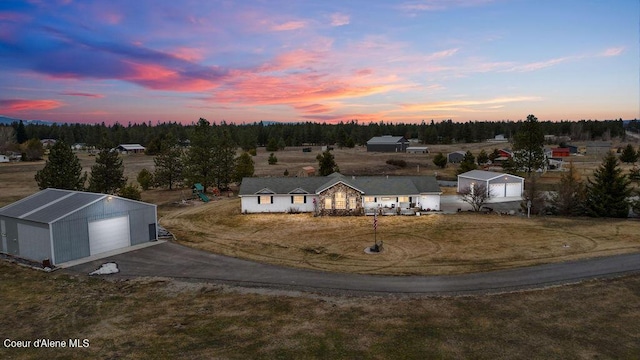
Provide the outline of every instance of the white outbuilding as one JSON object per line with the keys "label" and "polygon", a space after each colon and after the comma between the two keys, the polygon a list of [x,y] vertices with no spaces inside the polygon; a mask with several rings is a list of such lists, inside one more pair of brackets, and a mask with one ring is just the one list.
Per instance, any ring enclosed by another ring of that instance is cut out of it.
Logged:
{"label": "white outbuilding", "polygon": [[457,190],[459,193],[467,189],[477,183],[482,184],[486,187],[487,191],[491,198],[521,197],[524,190],[524,178],[510,174],[479,170],[472,170],[459,175],[458,176],[458,183]]}
{"label": "white outbuilding", "polygon": [[38,262],[47,262],[54,265],[140,244],[157,239],[157,211],[155,205],[110,195],[86,192],[54,189],[48,188],[0,209],[0,252]]}

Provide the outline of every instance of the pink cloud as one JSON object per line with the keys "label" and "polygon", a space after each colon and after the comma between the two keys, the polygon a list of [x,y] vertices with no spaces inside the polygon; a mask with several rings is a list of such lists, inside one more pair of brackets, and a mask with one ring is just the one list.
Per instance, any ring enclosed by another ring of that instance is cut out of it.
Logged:
{"label": "pink cloud", "polygon": [[187,91],[202,91],[215,88],[220,85],[210,80],[194,77],[187,77],[176,71],[160,65],[154,64],[143,64],[128,62],[126,63],[130,66],[131,74],[123,78],[123,80],[130,81],[149,88],[157,90]]}
{"label": "pink cloud", "polygon": [[624,52],[625,48],[623,47],[616,47],[614,48],[610,48],[605,50],[601,55],[602,56],[607,57],[611,57],[620,55]]}
{"label": "pink cloud", "polygon": [[187,61],[192,62],[196,62],[202,60],[204,57],[202,53],[202,49],[185,47],[180,47],[182,48],[175,49],[171,54],[177,58]]}
{"label": "pink cloud", "polygon": [[289,21],[284,23],[271,26],[271,30],[274,31],[288,31],[300,29],[305,27],[306,23],[303,21]]}
{"label": "pink cloud", "polygon": [[90,97],[93,98],[102,98],[105,96],[101,94],[86,93],[84,92],[62,92],[59,94],[70,96]]}
{"label": "pink cloud", "polygon": [[277,56],[273,61],[262,66],[258,71],[273,71],[290,69],[295,68],[308,68],[312,64],[317,62],[323,58],[322,54],[312,51],[301,49],[291,51]]}
{"label": "pink cloud", "polygon": [[331,111],[331,108],[325,105],[319,104],[311,104],[309,105],[304,105],[294,106],[295,109],[301,111],[305,113],[309,113],[313,114],[324,113]]}
{"label": "pink cloud", "polygon": [[445,10],[450,8],[461,7],[470,7],[479,6],[493,2],[493,0],[422,0],[420,1],[413,1],[404,3],[400,7],[401,10],[412,13],[428,11],[440,11]]}
{"label": "pink cloud", "polygon": [[123,18],[123,15],[121,14],[111,12],[107,12],[102,14],[101,15],[102,20],[107,23],[112,25],[116,25],[120,24]]}
{"label": "pink cloud", "polygon": [[64,106],[64,103],[54,100],[39,100],[17,99],[9,99],[5,100],[0,100],[0,109],[3,109],[3,111],[13,112],[26,111],[42,111],[55,109]]}
{"label": "pink cloud", "polygon": [[350,22],[350,16],[345,14],[339,13],[335,13],[331,15],[331,25],[334,26],[341,26],[348,25]]}
{"label": "pink cloud", "polygon": [[473,107],[482,106],[504,106],[504,104],[516,102],[528,102],[541,100],[541,97],[523,96],[516,96],[514,97],[504,97],[482,100],[462,100],[446,101],[426,103],[416,104],[403,104],[402,107],[404,110],[411,111],[427,112],[436,111],[449,111],[472,112],[478,111]]}

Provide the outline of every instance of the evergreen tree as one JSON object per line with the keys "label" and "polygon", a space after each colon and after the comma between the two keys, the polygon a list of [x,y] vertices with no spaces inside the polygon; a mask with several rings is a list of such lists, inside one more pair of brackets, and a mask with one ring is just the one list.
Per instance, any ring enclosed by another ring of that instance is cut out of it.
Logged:
{"label": "evergreen tree", "polygon": [[584,208],[585,196],[584,185],[580,178],[580,174],[572,163],[570,163],[568,171],[562,174],[557,190],[551,197],[551,203],[556,213],[565,216],[577,216],[584,213]]}
{"label": "evergreen tree", "polygon": [[627,198],[631,195],[630,182],[619,167],[619,162],[615,155],[611,151],[604,159],[600,167],[594,171],[594,179],[588,179],[586,190],[586,211],[589,216],[598,217],[608,217],[627,218],[630,205]]}
{"label": "evergreen tree", "polygon": [[487,153],[484,149],[482,149],[479,154],[477,158],[477,163],[483,165],[489,162],[489,157]]}
{"label": "evergreen tree", "polygon": [[154,158],[155,169],[153,175],[154,181],[157,186],[168,187],[169,190],[173,190],[174,186],[181,183],[183,179],[183,149],[176,145],[165,150]]}
{"label": "evergreen tree", "polygon": [[205,118],[200,118],[194,129],[191,138],[191,145],[185,154],[184,161],[184,167],[185,177],[189,184],[193,184],[198,183],[202,184],[206,192],[207,188],[212,185],[214,181],[213,170],[213,154],[215,142],[213,131],[209,122]]}
{"label": "evergreen tree", "polygon": [[268,164],[270,165],[274,165],[276,164],[278,160],[274,153],[270,153],[268,160]]}
{"label": "evergreen tree", "polygon": [[620,161],[626,163],[635,163],[638,159],[639,155],[631,144],[627,144],[627,146],[623,149],[621,154],[620,157]]}
{"label": "evergreen tree", "polygon": [[123,187],[119,191],[118,195],[124,198],[140,201],[141,199],[141,193],[137,185],[133,184],[128,184]]}
{"label": "evergreen tree", "polygon": [[16,127],[16,139],[18,143],[18,144],[22,144],[28,140],[28,137],[25,126],[22,120],[20,120]]}
{"label": "evergreen tree", "polygon": [[91,168],[91,175],[89,181],[89,191],[108,194],[115,194],[126,184],[127,180],[124,176],[124,168],[122,159],[117,151],[113,151],[108,148],[104,148],[97,154],[95,163]]}
{"label": "evergreen tree", "polygon": [[267,145],[266,146],[266,151],[271,152],[279,151],[277,150],[279,149],[277,140],[275,138],[271,137],[268,141]]}
{"label": "evergreen tree", "polygon": [[43,169],[39,170],[35,175],[35,179],[40,189],[52,188],[83,191],[87,175],[82,173],[82,167],[79,160],[68,145],[62,141],[58,141],[50,150],[49,156]]}
{"label": "evergreen tree", "polygon": [[544,152],[544,134],[537,118],[533,115],[528,115],[527,120],[523,123],[518,131],[513,138],[514,161],[516,169],[523,171],[529,174],[536,171],[544,166],[546,160]]}
{"label": "evergreen tree", "polygon": [[335,161],[333,154],[329,150],[325,150],[322,154],[318,154],[316,158],[319,163],[319,176],[326,176],[331,174],[335,172],[339,172],[339,169]]}
{"label": "evergreen tree", "polygon": [[476,164],[474,155],[469,151],[467,151],[464,156],[462,162],[461,160],[460,166],[458,170],[458,174],[460,174],[473,170],[477,169],[477,165]]}
{"label": "evergreen tree", "polygon": [[254,174],[254,162],[250,154],[244,152],[236,159],[236,163],[234,173],[234,182],[235,180],[239,185],[244,177],[252,177]]}
{"label": "evergreen tree", "polygon": [[437,166],[443,169],[446,167],[448,161],[446,156],[440,152],[434,156],[433,163]]}
{"label": "evergreen tree", "polygon": [[488,159],[492,162],[494,162],[496,158],[499,158],[501,156],[499,150],[496,148],[494,148],[492,152],[488,155]]}
{"label": "evergreen tree", "polygon": [[231,182],[232,181],[235,165],[236,147],[229,135],[225,130],[216,140],[213,150],[213,174],[217,188],[220,190],[226,190]]}
{"label": "evergreen tree", "polygon": [[148,190],[152,185],[154,181],[153,179],[153,175],[150,171],[145,168],[144,168],[138,173],[137,180],[138,182],[144,191]]}

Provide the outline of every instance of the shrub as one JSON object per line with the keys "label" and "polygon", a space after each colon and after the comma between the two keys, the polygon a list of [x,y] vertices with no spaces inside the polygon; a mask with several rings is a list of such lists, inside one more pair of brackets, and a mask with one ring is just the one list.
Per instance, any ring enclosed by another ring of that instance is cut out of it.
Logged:
{"label": "shrub", "polygon": [[145,168],[143,168],[138,174],[137,179],[138,182],[144,191],[148,190],[152,185],[153,183],[153,175],[150,171]]}
{"label": "shrub", "polygon": [[386,162],[387,164],[396,166],[401,168],[405,168],[407,165],[406,161],[401,159],[388,159]]}
{"label": "shrub", "polygon": [[256,148],[251,148],[253,149],[249,149],[248,153],[252,156],[256,156],[257,155],[257,151]]}
{"label": "shrub", "polygon": [[268,163],[269,165],[273,165],[277,163],[278,159],[277,158],[274,154],[275,153],[271,153],[268,159]]}

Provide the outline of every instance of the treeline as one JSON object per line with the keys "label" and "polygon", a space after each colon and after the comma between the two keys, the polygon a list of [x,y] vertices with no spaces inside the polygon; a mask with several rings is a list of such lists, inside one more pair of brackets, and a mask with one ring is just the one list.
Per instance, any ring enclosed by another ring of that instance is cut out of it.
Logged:
{"label": "treeline", "polygon": [[[481,142],[499,135],[511,138],[522,127],[523,121],[479,121],[459,123],[450,120],[439,122],[423,122],[419,124],[387,123],[381,122],[377,123],[361,124],[355,121],[337,124],[307,123],[265,123],[261,122],[250,124],[212,123],[212,127],[229,134],[236,144],[246,149],[267,145],[271,138],[288,146],[299,146],[307,144],[320,145],[333,144],[350,147],[356,145],[364,145],[371,137],[385,135],[403,136],[408,139],[417,139],[426,144],[436,144]],[[170,133],[181,142],[192,138],[195,124],[183,125],[175,122],[159,123],[153,126],[149,123],[122,125],[118,123],[112,125],[100,124],[57,124],[49,125],[31,124],[25,125],[21,122],[8,125],[14,128],[17,142],[22,143],[31,138],[64,140],[67,144],[84,143],[88,146],[103,147],[126,143],[138,143],[152,148],[160,139]],[[590,120],[553,122],[549,121],[539,123],[545,135],[567,136],[574,140],[607,140],[617,137],[624,137],[624,122],[620,119],[600,121]]]}

